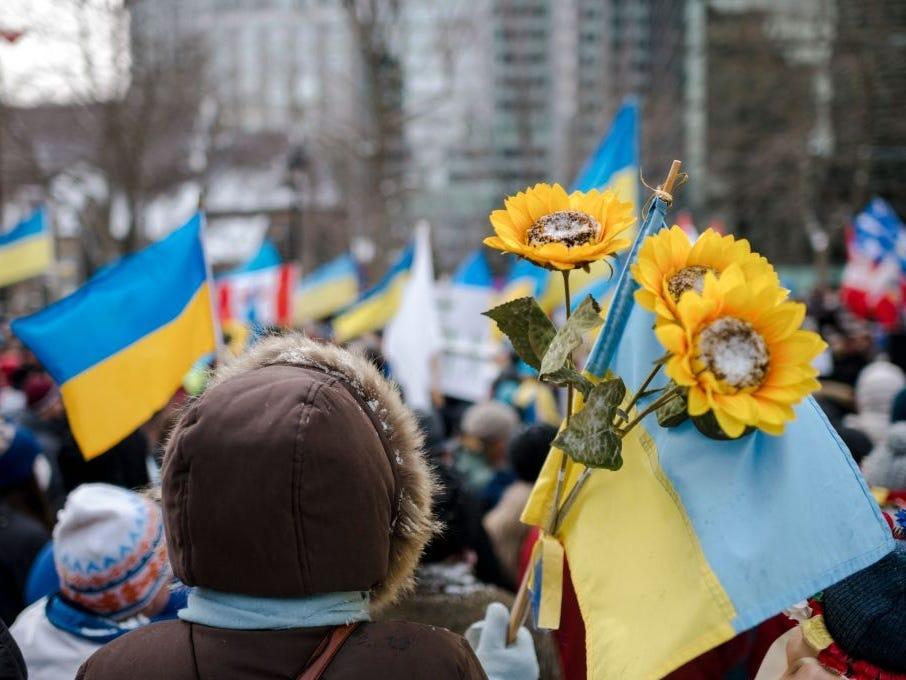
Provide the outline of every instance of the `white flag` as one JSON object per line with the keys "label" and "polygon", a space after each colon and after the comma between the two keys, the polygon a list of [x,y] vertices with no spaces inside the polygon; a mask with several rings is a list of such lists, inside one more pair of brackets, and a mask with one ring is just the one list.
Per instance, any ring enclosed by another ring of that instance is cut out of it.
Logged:
{"label": "white flag", "polygon": [[434,366],[441,349],[441,335],[435,294],[432,256],[430,242],[430,229],[426,221],[416,225],[414,259],[410,276],[405,287],[397,314],[386,328],[384,336],[384,352],[391,368],[393,377],[403,388],[406,402],[411,408],[431,409],[431,391],[434,379]]}

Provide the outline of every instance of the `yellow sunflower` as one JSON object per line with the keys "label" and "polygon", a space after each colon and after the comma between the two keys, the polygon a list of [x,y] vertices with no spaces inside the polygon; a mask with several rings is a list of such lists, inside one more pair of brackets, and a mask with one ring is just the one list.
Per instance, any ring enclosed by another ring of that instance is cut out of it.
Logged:
{"label": "yellow sunflower", "polygon": [[633,276],[640,286],[634,296],[639,305],[666,320],[676,320],[678,300],[687,289],[701,293],[706,272],[711,272],[718,276],[733,263],[738,264],[748,282],[765,276],[778,292],[778,302],[786,297],[786,291],[780,288],[779,280],[772,266],[764,257],[752,251],[747,240],[737,240],[732,236],[721,236],[712,229],[706,229],[693,245],[686,234],[676,225],[647,238],[639,249],[638,260],[631,268]]}
{"label": "yellow sunflower", "polygon": [[793,406],[819,387],[811,362],[827,346],[816,333],[799,329],[805,314],[805,305],[789,301],[777,302],[778,289],[764,277],[754,283],[746,279],[739,265],[733,263],[718,278],[710,271],[705,274],[701,295],[693,290],[685,292],[677,305],[677,323],[660,323],[655,331],[660,342],[672,355],[666,365],[666,372],[677,384],[688,388],[688,411],[691,416],[701,416],[711,410],[723,431],[731,438],[741,436],[748,425],[775,435],[782,433],[786,422],[794,418]]}
{"label": "yellow sunflower", "polygon": [[505,200],[505,209],[493,211],[490,216],[496,235],[485,239],[484,244],[492,248],[513,253],[549,269],[570,270],[604,258],[626,248],[630,243],[629,239],[619,237],[635,222],[631,203],[619,201],[613,191],[576,191],[569,195],[559,184],[538,184]]}

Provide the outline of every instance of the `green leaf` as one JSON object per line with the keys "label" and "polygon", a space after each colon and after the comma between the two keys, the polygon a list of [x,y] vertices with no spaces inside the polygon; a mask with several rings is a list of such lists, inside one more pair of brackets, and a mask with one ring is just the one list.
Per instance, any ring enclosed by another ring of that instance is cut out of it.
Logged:
{"label": "green leaf", "polygon": [[570,385],[580,392],[586,399],[594,386],[592,382],[586,379],[578,370],[566,366],[556,371],[543,375],[542,379],[546,382],[563,387]]}
{"label": "green leaf", "polygon": [[[685,396],[676,396],[671,399],[656,411],[657,420],[660,426],[667,428],[675,427],[683,423],[688,418],[687,401]],[[668,384],[667,389],[671,389],[676,386],[672,381]]]}
{"label": "green leaf", "polygon": [[709,438],[720,441],[725,441],[742,438],[749,435],[756,430],[754,427],[747,427],[742,434],[734,438],[726,434],[720,426],[712,411],[708,411],[700,416],[693,416],[691,419],[696,428],[703,434]]}
{"label": "green leaf", "polygon": [[539,369],[541,365],[541,360],[556,332],[555,327],[533,297],[523,297],[503,304],[482,313],[496,322],[502,333],[508,337],[514,349],[521,359],[534,368]]}
{"label": "green leaf", "polygon": [[572,352],[581,345],[584,333],[601,325],[603,321],[600,315],[601,309],[592,296],[588,295],[577,308],[566,322],[564,326],[557,331],[546,352],[541,363],[540,373],[543,380],[545,375],[553,373],[566,365]]}
{"label": "green leaf", "polygon": [[560,432],[552,445],[562,450],[574,460],[589,467],[616,470],[622,466],[621,448],[622,442],[612,423],[617,409],[625,396],[625,386],[619,378],[596,384],[589,393],[584,409],[572,415],[569,426]]}

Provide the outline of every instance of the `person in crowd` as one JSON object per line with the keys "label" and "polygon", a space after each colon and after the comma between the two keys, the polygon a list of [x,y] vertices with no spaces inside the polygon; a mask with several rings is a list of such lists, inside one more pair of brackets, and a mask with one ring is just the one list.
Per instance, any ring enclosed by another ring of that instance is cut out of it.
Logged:
{"label": "person in crowd", "polygon": [[36,555],[49,540],[52,520],[45,496],[40,487],[34,472],[35,465],[40,453],[40,445],[32,433],[25,428],[0,421],[0,619],[10,625],[24,607],[24,591],[28,573]]}
{"label": "person in crowd", "polygon": [[0,417],[16,419],[24,412],[27,405],[25,393],[14,384],[22,363],[21,355],[12,349],[0,355]]}
{"label": "person in crowd", "polygon": [[21,653],[15,641],[10,634],[5,624],[0,619],[0,678],[7,680],[27,680],[27,669]]}
{"label": "person in crowd", "polygon": [[65,488],[67,493],[79,486],[88,483],[106,483],[132,490],[144,488],[150,483],[149,460],[151,453],[150,443],[142,430],[136,430],[102,454],[89,460],[85,459],[68,426],[59,454],[59,465]]}
{"label": "person in crowd", "polygon": [[906,376],[900,368],[889,362],[882,360],[876,360],[864,368],[859,375],[855,388],[855,399],[857,412],[844,418],[844,425],[860,430],[869,437],[875,446],[884,441],[890,421],[894,397],[906,386]]}
{"label": "person in crowd", "polygon": [[68,432],[68,426],[59,390],[45,372],[32,372],[24,381],[23,388],[26,397],[27,407],[19,421],[34,433],[41,445],[43,456],[48,462],[50,476],[47,485],[47,496],[52,508],[58,511],[65,499],[64,485],[59,467],[59,453],[61,445]]}
{"label": "person in crowd", "polygon": [[517,412],[521,421],[526,424],[543,423],[558,426],[562,419],[554,392],[550,386],[539,381],[537,371],[517,357],[512,365],[503,371],[492,386],[492,398],[512,406]]}
{"label": "person in crowd", "polygon": [[[153,624],[113,640],[87,660],[78,673],[79,680],[186,678],[319,678],[328,666],[330,677],[484,678],[481,663],[462,637],[442,629],[406,622],[372,622],[372,614],[410,588],[421,550],[437,527],[429,509],[434,485],[421,449],[422,439],[413,415],[404,407],[392,384],[362,355],[293,335],[264,339],[235,363],[220,368],[203,394],[184,411],[167,445],[162,476],[163,513],[173,572],[192,589],[179,620]],[[495,637],[500,630],[493,624],[477,643],[487,664],[492,668],[510,651]]]}
{"label": "person in crowd", "polygon": [[540,472],[557,431],[555,427],[545,424],[537,424],[525,428],[514,437],[509,446],[509,458],[511,467],[517,478],[505,491],[500,501],[483,519],[483,524],[492,541],[496,554],[512,580],[516,582],[519,575],[519,556],[529,528],[519,520],[536,480]]}
{"label": "person in crowd", "polygon": [[769,650],[755,680],[832,680],[843,677],[859,680],[896,680],[906,677],[906,556],[906,542],[898,540],[894,551],[871,566],[826,589],[823,593],[797,609],[795,615],[800,621],[800,625],[779,638]]}
{"label": "person in crowd", "polygon": [[494,507],[506,487],[515,479],[508,467],[507,448],[509,441],[519,422],[516,412],[505,404],[493,400],[471,406],[463,416],[458,446],[453,455],[453,467],[462,477],[467,488],[479,498],[484,510]]}
{"label": "person in crowd", "polygon": [[862,462],[862,472],[868,484],[872,486],[884,488],[895,491],[906,491],[906,421],[892,423],[888,430],[885,441],[874,448],[871,453]]}
{"label": "person in crowd", "polygon": [[107,484],[86,484],[73,491],[68,497],[54,529],[54,561],[61,582],[59,591],[32,604],[21,613],[10,629],[22,652],[31,680],[52,680],[74,677],[81,664],[102,645],[149,622],[149,617],[159,612],[167,604],[170,573],[160,508],[152,501],[136,493]]}

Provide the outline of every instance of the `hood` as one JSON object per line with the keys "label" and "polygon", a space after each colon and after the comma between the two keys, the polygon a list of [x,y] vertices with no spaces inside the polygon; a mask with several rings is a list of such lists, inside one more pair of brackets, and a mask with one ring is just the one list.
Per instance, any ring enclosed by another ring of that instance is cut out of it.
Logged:
{"label": "hood", "polygon": [[294,335],[265,339],[244,356],[218,370],[205,391],[182,414],[167,445],[162,478],[164,518],[173,571],[184,583],[224,592],[263,597],[303,597],[320,593],[370,589],[377,608],[395,599],[410,583],[421,552],[436,527],[430,511],[433,483],[422,453],[422,438],[414,418],[395,389],[363,355]]}

